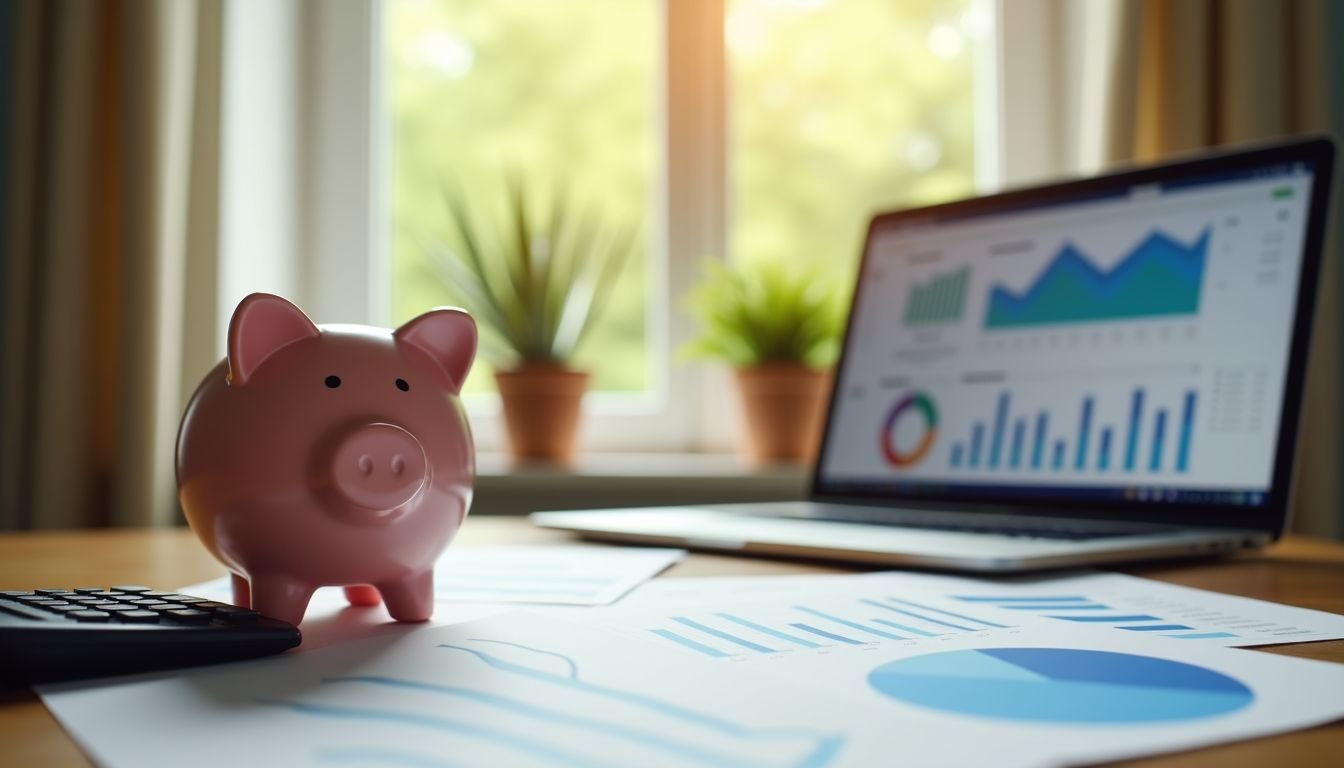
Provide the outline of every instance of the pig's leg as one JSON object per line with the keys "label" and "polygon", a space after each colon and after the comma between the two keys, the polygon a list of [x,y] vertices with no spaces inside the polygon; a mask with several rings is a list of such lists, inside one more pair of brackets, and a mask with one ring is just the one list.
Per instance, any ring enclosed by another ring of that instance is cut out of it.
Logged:
{"label": "pig's leg", "polygon": [[367,585],[357,585],[353,586],[345,586],[344,591],[347,599],[350,604],[354,606],[375,606],[380,604],[381,600],[379,593],[374,587]]}
{"label": "pig's leg", "polygon": [[381,583],[376,586],[382,597],[392,618],[399,621],[424,621],[429,619],[433,611],[433,574],[431,569],[411,575],[398,581]]}
{"label": "pig's leg", "polygon": [[263,615],[279,619],[297,625],[302,620],[315,587],[286,576],[276,575],[254,575],[251,582],[253,608]]}
{"label": "pig's leg", "polygon": [[231,573],[231,580],[233,599],[234,605],[245,608],[250,608],[250,591],[249,584],[245,576],[235,573]]}

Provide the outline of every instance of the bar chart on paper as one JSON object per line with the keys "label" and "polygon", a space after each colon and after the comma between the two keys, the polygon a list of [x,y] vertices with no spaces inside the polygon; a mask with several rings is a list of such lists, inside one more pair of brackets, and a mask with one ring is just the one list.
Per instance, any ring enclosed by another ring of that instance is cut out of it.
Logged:
{"label": "bar chart on paper", "polygon": [[876,645],[891,642],[918,642],[951,636],[1014,628],[1014,622],[984,618],[974,609],[955,611],[927,602],[877,594],[871,597],[815,597],[785,606],[683,613],[660,618],[644,629],[651,635],[684,650],[715,659],[767,656],[781,653]]}
{"label": "bar chart on paper", "polygon": [[1340,639],[1344,637],[1344,616],[1178,586],[1120,574],[1092,574],[1044,580],[1036,584],[998,585],[992,590],[966,579],[964,584],[949,583],[937,593],[977,613],[1008,623],[1032,617],[1081,626],[1104,627],[1137,636],[1155,636],[1235,647]]}

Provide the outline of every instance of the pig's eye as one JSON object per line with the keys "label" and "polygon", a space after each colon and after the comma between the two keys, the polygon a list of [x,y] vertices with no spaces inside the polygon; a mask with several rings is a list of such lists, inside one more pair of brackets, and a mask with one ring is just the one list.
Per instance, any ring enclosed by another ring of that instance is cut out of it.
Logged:
{"label": "pig's eye", "polygon": [[398,378],[395,381],[395,385],[399,390],[404,392],[409,391],[410,387],[408,383],[404,379]]}
{"label": "pig's eye", "polygon": [[333,389],[338,388],[341,384],[341,378],[335,375],[328,375],[324,381],[326,387]]}

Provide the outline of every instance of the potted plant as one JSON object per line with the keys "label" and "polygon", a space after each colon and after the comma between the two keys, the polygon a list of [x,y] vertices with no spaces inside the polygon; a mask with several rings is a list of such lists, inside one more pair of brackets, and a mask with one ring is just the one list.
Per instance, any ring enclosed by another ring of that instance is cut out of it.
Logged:
{"label": "potted plant", "polygon": [[829,390],[831,369],[837,356],[844,322],[842,296],[832,281],[823,278],[818,272],[768,260],[729,267],[713,261],[706,266],[704,278],[688,295],[688,306],[700,324],[700,335],[685,346],[687,354],[720,359],[734,366],[743,406],[747,455],[757,462],[806,461],[816,453]]}
{"label": "potted plant", "polygon": [[536,215],[520,182],[509,183],[501,222],[469,204],[460,188],[450,187],[444,197],[457,242],[429,247],[430,258],[456,297],[472,312],[483,330],[483,350],[494,366],[511,452],[516,460],[539,460],[569,463],[573,457],[582,400],[590,375],[571,366],[573,356],[600,318],[622,268],[636,244],[634,227],[609,227],[592,211],[572,211],[564,193],[555,193],[544,216]]}

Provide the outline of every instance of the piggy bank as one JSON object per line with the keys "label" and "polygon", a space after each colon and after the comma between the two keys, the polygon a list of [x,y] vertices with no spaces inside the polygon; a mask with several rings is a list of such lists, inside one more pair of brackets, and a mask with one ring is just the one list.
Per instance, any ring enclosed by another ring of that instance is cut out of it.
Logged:
{"label": "piggy bank", "polygon": [[393,331],[360,325],[316,325],[297,307],[279,296],[257,293],[244,298],[231,317],[225,358],[203,380],[186,409],[177,440],[177,476],[181,504],[190,525],[207,549],[232,571],[234,603],[298,625],[317,586],[342,586],[351,605],[377,605],[381,600],[396,621],[424,621],[433,613],[433,564],[451,542],[468,512],[474,475],[474,447],[458,395],[476,352],[476,324],[466,312],[446,307],[429,311]]}

